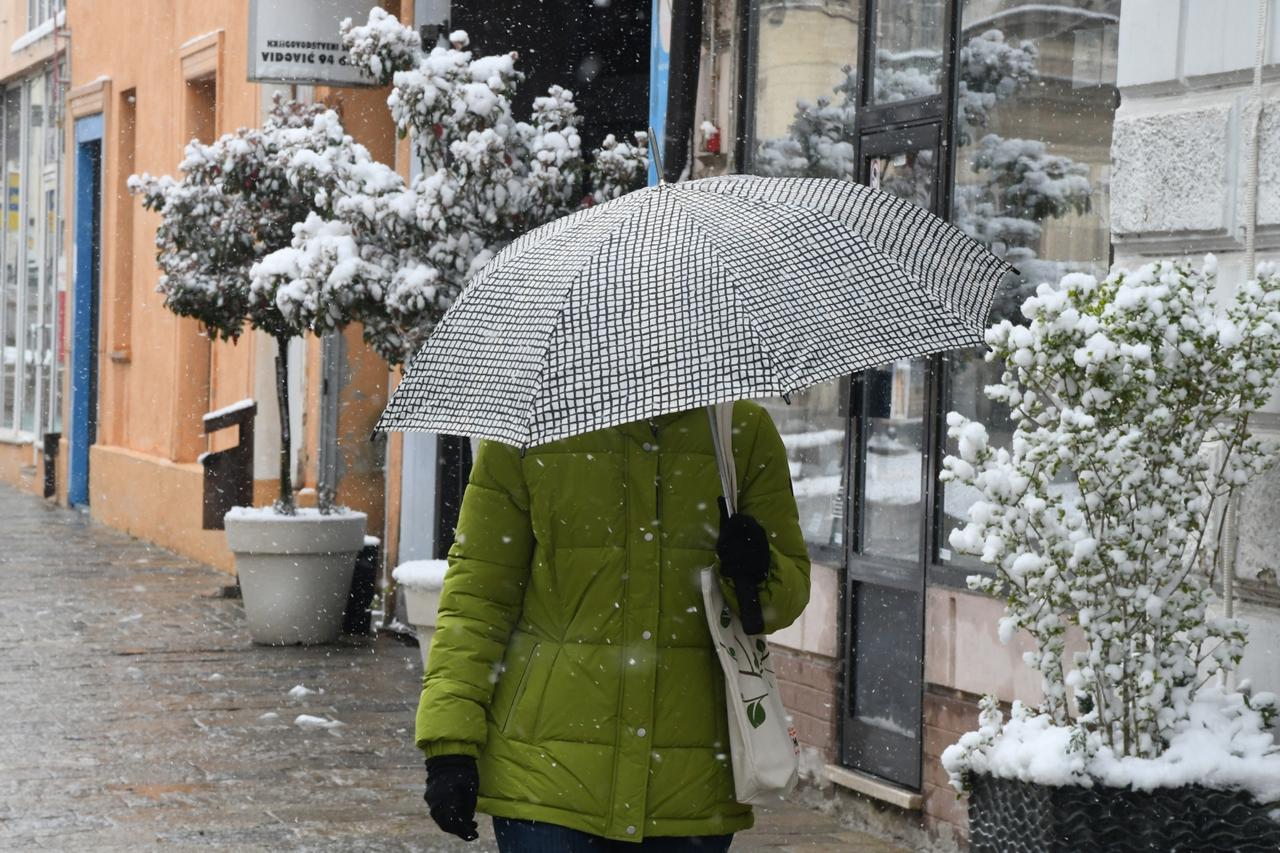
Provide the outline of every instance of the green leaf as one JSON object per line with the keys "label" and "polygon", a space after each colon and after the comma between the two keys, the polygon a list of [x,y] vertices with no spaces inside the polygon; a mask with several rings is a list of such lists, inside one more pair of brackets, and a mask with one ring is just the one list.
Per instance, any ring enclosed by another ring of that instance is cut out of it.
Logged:
{"label": "green leaf", "polygon": [[731,622],[731,611],[727,604],[723,606],[720,616],[720,624],[722,628],[728,628]]}
{"label": "green leaf", "polygon": [[758,728],[765,722],[767,715],[762,703],[758,700],[747,704],[747,712],[748,720],[753,728]]}

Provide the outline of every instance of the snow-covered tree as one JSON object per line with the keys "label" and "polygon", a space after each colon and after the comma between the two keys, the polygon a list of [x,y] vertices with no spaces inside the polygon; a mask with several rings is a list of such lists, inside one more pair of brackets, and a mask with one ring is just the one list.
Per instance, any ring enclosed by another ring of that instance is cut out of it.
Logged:
{"label": "snow-covered tree", "polygon": [[[576,209],[583,201],[584,159],[576,126],[576,106],[571,92],[557,85],[533,101],[529,122],[516,120],[510,102],[522,78],[514,54],[473,56],[465,32],[451,33],[451,45],[422,52],[418,33],[377,7],[362,26],[344,21],[341,35],[352,61],[377,82],[393,86],[387,103],[399,134],[409,136],[423,171],[407,183],[389,165],[370,163],[344,173],[336,183],[331,208],[324,216],[299,224],[289,245],[262,263],[263,288],[272,289],[306,323],[319,316],[310,304],[332,304],[320,295],[327,291],[368,294],[368,300],[354,300],[349,308],[362,324],[366,340],[393,365],[410,358],[470,277],[515,236]],[[596,196],[605,199],[642,185],[647,164],[643,137],[635,145],[608,142],[591,164]]]}
{"label": "snow-covered tree", "polygon": [[[991,447],[985,426],[952,412],[947,423],[959,452],[944,459],[942,481],[963,484],[980,493],[964,525],[949,536],[954,550],[977,556],[992,573],[970,577],[970,588],[1008,600],[998,631],[1004,641],[1025,630],[1035,642],[1025,661],[1042,675],[1043,705],[1036,713],[1020,707],[1010,726],[1060,730],[1061,763],[1082,779],[1095,756],[1157,758],[1188,719],[1199,690],[1219,673],[1232,670],[1242,656],[1247,626],[1237,620],[1214,616],[1211,567],[1222,531],[1221,510],[1232,494],[1276,460],[1276,446],[1251,434],[1249,417],[1264,405],[1280,372],[1280,270],[1265,267],[1224,305],[1214,300],[1216,263],[1210,255],[1201,271],[1181,262],[1158,262],[1099,281],[1084,274],[1067,275],[1057,286],[1042,284],[1021,308],[1027,325],[1004,320],[988,330],[989,360],[1004,366],[1000,382],[985,389],[988,398],[1011,409],[1015,429],[1008,447]],[[967,737],[943,759],[958,781],[1001,737],[996,706],[988,701],[983,731]],[[1275,713],[1270,696],[1236,700],[1267,718]],[[1078,636],[1080,650],[1068,653],[1068,630]]]}
{"label": "snow-covered tree", "polygon": [[[246,326],[269,333],[277,342],[277,389],[282,443],[278,511],[292,514],[294,506],[289,464],[290,446],[287,364],[288,340],[312,328],[335,329],[380,300],[382,295],[356,286],[358,274],[334,280],[318,293],[282,284],[284,277],[253,276],[255,264],[295,240],[300,229],[315,228],[331,214],[337,187],[374,166],[366,150],[345,133],[337,114],[321,106],[300,104],[277,97],[263,127],[239,129],[206,145],[194,140],[187,146],[178,179],[141,174],[129,177],[129,189],[142,197],[143,206],[161,214],[155,242],[161,275],[158,287],[166,307],[181,316],[196,318],[213,339],[236,341]],[[328,259],[306,261],[342,266]]]}

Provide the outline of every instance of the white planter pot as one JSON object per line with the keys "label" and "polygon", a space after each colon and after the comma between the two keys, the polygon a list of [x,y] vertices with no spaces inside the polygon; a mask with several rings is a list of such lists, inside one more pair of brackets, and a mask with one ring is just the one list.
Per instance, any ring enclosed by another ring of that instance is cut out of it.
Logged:
{"label": "white planter pot", "polygon": [[427,664],[430,644],[434,634],[441,594],[448,566],[447,560],[416,560],[400,564],[393,570],[392,575],[405,602],[406,617],[418,640],[424,669]]}
{"label": "white planter pot", "polygon": [[424,670],[427,663],[431,639],[434,633],[440,597],[440,590],[408,586],[401,586],[401,591],[405,598],[407,619],[414,628],[419,644]]}
{"label": "white planter pot", "polygon": [[234,553],[250,635],[255,643],[267,645],[308,644],[331,642],[339,637],[357,555],[363,544],[367,518],[364,513],[348,512],[324,516],[313,510],[299,510],[297,516],[281,516],[261,511],[236,508],[225,516],[227,544]]}

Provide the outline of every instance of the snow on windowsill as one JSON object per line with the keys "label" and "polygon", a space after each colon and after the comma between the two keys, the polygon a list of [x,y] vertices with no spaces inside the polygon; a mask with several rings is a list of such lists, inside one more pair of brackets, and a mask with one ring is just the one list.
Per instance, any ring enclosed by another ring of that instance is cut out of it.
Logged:
{"label": "snow on windowsill", "polygon": [[206,424],[211,420],[251,408],[256,404],[255,398],[246,398],[207,413],[203,415],[203,420]]}
{"label": "snow on windowsill", "polygon": [[393,570],[392,575],[394,580],[402,586],[432,591],[441,590],[448,566],[447,560],[420,560],[402,563]]}
{"label": "snow on windowsill", "polygon": [[56,16],[48,19],[35,28],[25,33],[12,43],[10,50],[11,54],[16,54],[53,34],[55,28],[65,26],[66,20],[66,11],[58,11]]}
{"label": "snow on windowsill", "polygon": [[0,444],[4,444],[24,446],[34,446],[39,447],[40,443],[35,433],[27,431],[20,431],[9,429],[0,429]]}
{"label": "snow on windowsill", "polygon": [[204,40],[215,36],[223,30],[217,29],[194,36],[188,39],[179,46],[178,50],[180,52]]}

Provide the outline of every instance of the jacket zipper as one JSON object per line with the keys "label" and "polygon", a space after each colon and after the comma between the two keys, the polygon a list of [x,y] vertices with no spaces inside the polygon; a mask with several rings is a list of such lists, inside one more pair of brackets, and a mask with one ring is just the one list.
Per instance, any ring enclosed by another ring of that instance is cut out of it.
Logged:
{"label": "jacket zipper", "polygon": [[[654,445],[653,451],[655,455],[655,510],[656,520],[661,524],[661,493],[660,470],[657,463],[658,445],[658,438],[659,428],[651,417],[648,421],[650,427]],[[655,531],[655,536],[660,536],[660,529]]]}

